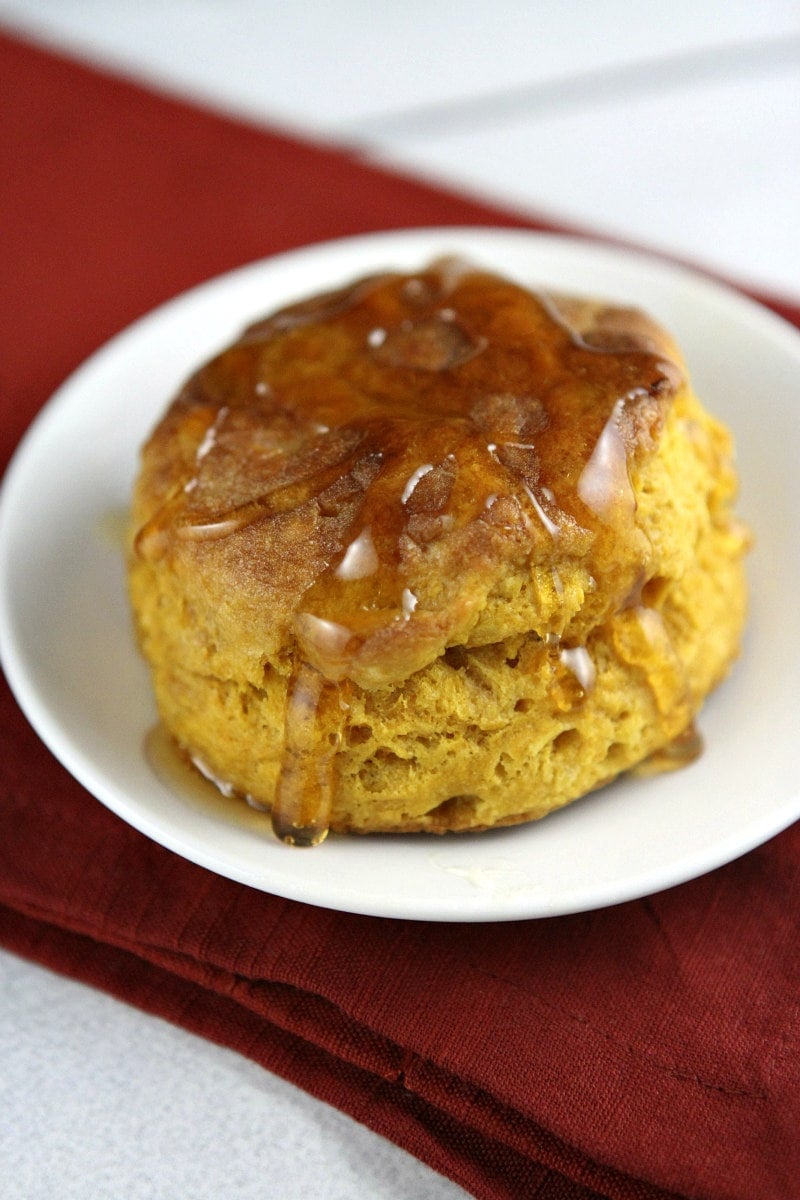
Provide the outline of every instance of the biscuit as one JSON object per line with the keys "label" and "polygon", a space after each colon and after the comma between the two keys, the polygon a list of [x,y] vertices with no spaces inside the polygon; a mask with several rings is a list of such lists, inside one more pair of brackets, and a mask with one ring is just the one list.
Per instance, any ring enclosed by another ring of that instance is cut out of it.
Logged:
{"label": "biscuit", "polygon": [[139,642],[150,667],[161,720],[184,753],[226,789],[270,811],[277,837],[295,844],[316,844],[327,833],[479,830],[538,819],[638,765],[680,762],[693,751],[693,718],[736,657],[745,616],[747,532],[732,511],[737,485],[730,434],[698,402],[672,339],[642,312],[601,302],[541,294],[459,261],[445,260],[414,274],[385,273],[288,307],[253,325],[187,381],[145,444],[132,504],[128,577]]}

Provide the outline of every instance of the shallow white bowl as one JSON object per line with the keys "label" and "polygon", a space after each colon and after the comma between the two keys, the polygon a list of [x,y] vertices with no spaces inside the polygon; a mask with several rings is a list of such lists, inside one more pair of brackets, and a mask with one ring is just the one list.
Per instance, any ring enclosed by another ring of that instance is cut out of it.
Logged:
{"label": "shallow white bowl", "polygon": [[[559,914],[608,905],[680,883],[743,854],[800,816],[800,688],[800,533],[796,475],[800,458],[800,333],[761,307],[695,274],[633,252],[577,240],[520,231],[457,228],[373,235],[312,247],[248,266],[194,290],[150,314],[114,339],[67,381],[33,424],[10,466],[0,500],[0,652],[12,689],[41,738],[92,794],[145,834],[196,863],[259,889],[315,904],[368,914],[451,921],[505,920]],[[645,307],[678,337],[701,399],[736,432],[742,480],[741,511],[756,533],[751,565],[752,612],[741,662],[702,712],[700,726],[707,746],[701,759],[681,772],[645,780],[624,779],[537,824],[480,835],[331,838],[313,851],[288,848],[220,803],[204,806],[154,771],[143,744],[156,719],[149,679],[133,643],[119,548],[102,531],[110,515],[125,508],[143,439],[185,376],[249,322],[282,304],[382,268],[416,269],[441,254],[460,254],[535,287],[572,290]]]}

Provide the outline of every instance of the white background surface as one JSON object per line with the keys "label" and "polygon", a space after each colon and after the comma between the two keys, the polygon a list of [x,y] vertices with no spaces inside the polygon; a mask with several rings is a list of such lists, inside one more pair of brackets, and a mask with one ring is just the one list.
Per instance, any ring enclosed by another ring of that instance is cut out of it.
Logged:
{"label": "white background surface", "polygon": [[[557,3],[348,0],[295,4],[249,0],[33,0],[0,2],[0,23],[215,106],[356,146],[363,154],[512,205],[688,258],[756,286],[800,299],[800,9],[795,0],[674,1],[668,6],[622,0]],[[93,991],[6,955],[0,955],[0,1156],[3,1196],[10,1200],[190,1197],[350,1200],[356,1198],[444,1200],[464,1193],[366,1130],[242,1059]]]}

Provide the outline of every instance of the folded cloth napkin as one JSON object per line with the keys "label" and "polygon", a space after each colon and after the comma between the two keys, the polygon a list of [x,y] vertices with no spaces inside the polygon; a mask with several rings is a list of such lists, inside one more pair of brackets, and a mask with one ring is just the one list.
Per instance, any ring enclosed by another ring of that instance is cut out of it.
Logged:
{"label": "folded cloth napkin", "polygon": [[[43,748],[3,686],[0,696],[0,940],[6,947],[88,982],[249,1056],[401,1144],[479,1198],[554,1200],[693,1198],[697,1200],[791,1200],[800,1194],[800,955],[800,825],[723,869],[657,896],[594,913],[531,922],[457,927],[345,915],[262,894],[191,865],[132,830],[81,789]],[[188,285],[247,260],[314,240],[372,229],[413,225],[529,223],[444,191],[364,165],[349,155],[216,116],[0,37],[0,73],[9,103],[0,130],[0,217],[6,285],[0,297],[3,348],[0,464],[50,392],[76,363],[130,319]]]}

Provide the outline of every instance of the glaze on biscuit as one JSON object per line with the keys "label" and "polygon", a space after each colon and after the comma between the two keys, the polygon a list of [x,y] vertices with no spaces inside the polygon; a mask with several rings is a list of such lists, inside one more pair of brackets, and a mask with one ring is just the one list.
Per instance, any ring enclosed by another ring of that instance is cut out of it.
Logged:
{"label": "glaze on biscuit", "polygon": [[538,818],[609,780],[679,739],[736,655],[745,611],[743,560],[747,539],[732,510],[736,481],[729,434],[698,403],[673,340],[640,312],[582,299],[544,295],[450,259],[413,274],[384,273],[282,310],[259,322],[189,379],[146,444],[134,497],[129,577],[140,642],[151,668],[162,719],[183,750],[236,792],[272,809],[274,830],[286,842],[315,843],[330,829],[357,832],[480,829]]}

